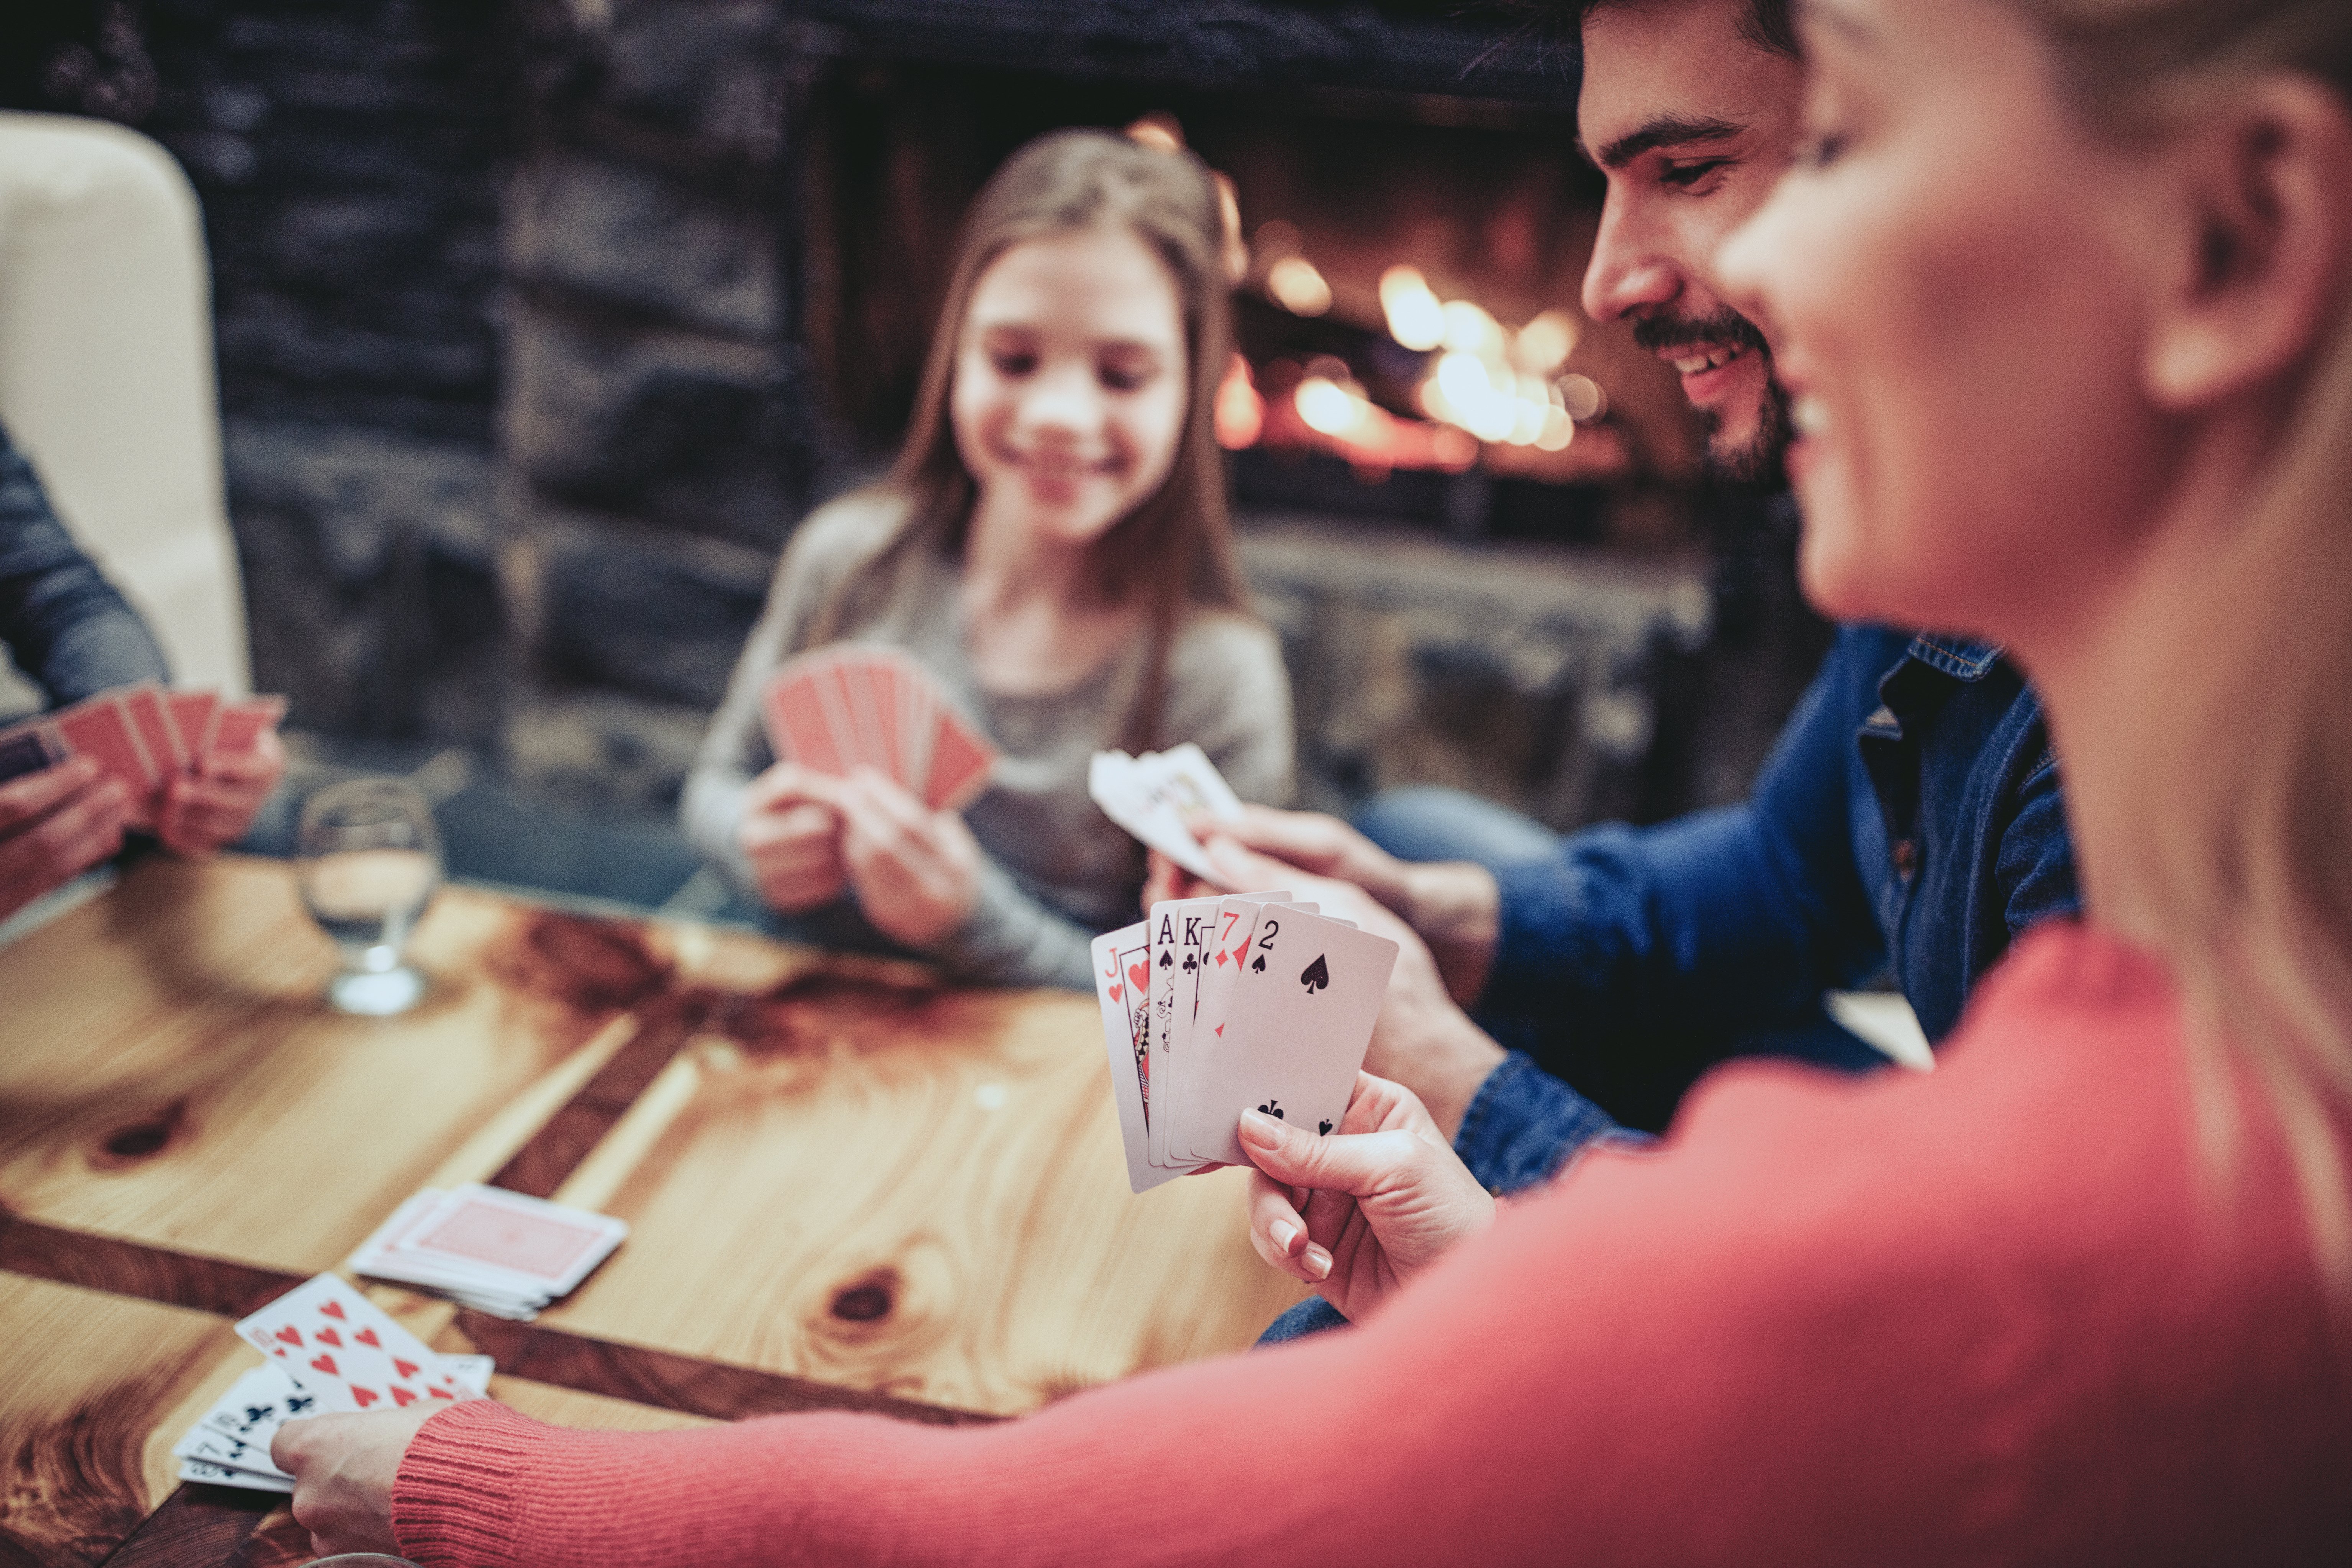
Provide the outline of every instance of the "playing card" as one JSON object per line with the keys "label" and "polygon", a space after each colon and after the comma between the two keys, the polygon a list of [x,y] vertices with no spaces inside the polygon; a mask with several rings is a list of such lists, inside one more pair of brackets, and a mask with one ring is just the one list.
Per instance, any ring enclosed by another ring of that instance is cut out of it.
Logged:
{"label": "playing card", "polygon": [[199,1459],[181,1458],[176,1471],[180,1480],[290,1494],[295,1484],[290,1477],[282,1479],[229,1468]]}
{"label": "playing card", "polygon": [[993,745],[943,700],[934,728],[926,798],[934,810],[963,810],[985,792],[997,756]]}
{"label": "playing card", "polygon": [[437,1356],[348,1283],[333,1274],[321,1274],[236,1324],[236,1333],[274,1360],[306,1393],[317,1395],[323,1409],[333,1412],[405,1407],[425,1399],[457,1402],[474,1394],[439,1365]]}
{"label": "playing card", "polygon": [[191,761],[200,760],[213,750],[215,723],[222,703],[219,693],[210,689],[172,689],[165,694],[165,701]]}
{"label": "playing card", "polygon": [[1198,1083],[1196,1069],[1221,1050],[1233,1016],[1233,999],[1262,918],[1280,908],[1294,908],[1313,914],[1316,905],[1292,903],[1281,894],[1229,895],[1220,900],[1198,988],[1195,1015],[1175,1069],[1181,1086],[1162,1135],[1166,1159],[1204,1161],[1217,1157],[1207,1151],[1224,1147],[1223,1135],[1232,1132],[1213,1106],[1205,1109],[1192,1097]]}
{"label": "playing card", "polygon": [[628,1226],[619,1219],[488,1186],[470,1184],[451,1191],[399,1244],[401,1250],[415,1258],[506,1275],[546,1292],[551,1299],[569,1293],[627,1237]]}
{"label": "playing card", "polygon": [[839,777],[846,771],[809,670],[787,665],[772,675],[763,688],[762,712],[772,752],[779,758],[793,761],[819,773]]}
{"label": "playing card", "polygon": [[65,759],[67,752],[52,735],[46,722],[37,718],[0,731],[0,783],[44,770]]}
{"label": "playing card", "polygon": [[939,682],[923,668],[908,659],[908,668],[899,684],[897,721],[900,738],[901,760],[909,791],[929,802],[932,753],[944,700]]}
{"label": "playing card", "polygon": [[163,776],[184,772],[193,759],[168,709],[163,689],[152,683],[141,683],[120,692],[121,704],[152,763],[159,768],[159,784]]}
{"label": "playing card", "polygon": [[154,784],[163,775],[148,757],[121,703],[110,693],[102,693],[52,716],[51,730],[73,753],[92,756],[105,772],[121,783],[132,802],[131,822],[143,826],[152,821],[150,808]]}
{"label": "playing card", "polygon": [[1150,1159],[1145,1102],[1144,1011],[1135,1003],[1136,971],[1144,967],[1150,952],[1148,921],[1139,923],[1095,938],[1090,949],[1112,1085],[1131,1188],[1138,1194],[1185,1173],[1153,1165]]}
{"label": "playing card", "polygon": [[1228,1163],[1245,1163],[1236,1132],[1240,1112],[1253,1107],[1298,1127],[1327,1135],[1337,1127],[1349,1103],[1398,951],[1396,942],[1349,924],[1294,909],[1269,906],[1255,925],[1243,971],[1233,984],[1225,1031],[1214,1047],[1192,1060],[1185,1093],[1191,1121],[1171,1130],[1191,1152]]}
{"label": "playing card", "polygon": [[[1171,1151],[1167,1139],[1174,1106],[1181,1101],[1203,976],[1216,968],[1212,952],[1224,896],[1166,902],[1153,905],[1148,922],[1153,944],[1150,1026],[1149,1033],[1150,1079],[1160,1110],[1149,1127],[1150,1156],[1155,1164],[1195,1165]],[[1275,904],[1290,902],[1287,891],[1231,896],[1236,903]]]}
{"label": "playing card", "polygon": [[278,728],[287,710],[287,699],[277,695],[263,695],[222,703],[215,717],[210,751],[225,752],[241,752],[252,748],[263,732]]}
{"label": "playing card", "polygon": [[1203,813],[1226,819],[1240,814],[1240,802],[1198,746],[1189,742],[1168,752],[1150,752],[1139,760],[1118,751],[1098,752],[1089,761],[1089,795],[1108,816],[1139,840],[1163,854],[1195,877],[1213,887],[1226,887],[1185,821],[1188,814]]}

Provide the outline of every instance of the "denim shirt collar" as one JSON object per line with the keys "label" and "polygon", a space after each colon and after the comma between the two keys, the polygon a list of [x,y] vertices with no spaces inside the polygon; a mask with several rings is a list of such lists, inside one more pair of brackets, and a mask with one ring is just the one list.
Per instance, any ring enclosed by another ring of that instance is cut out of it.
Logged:
{"label": "denim shirt collar", "polygon": [[1973,683],[1990,674],[2001,657],[2002,649],[1998,645],[1934,634],[1923,634],[1916,637],[1906,650],[1906,658],[1925,664],[1958,680]]}

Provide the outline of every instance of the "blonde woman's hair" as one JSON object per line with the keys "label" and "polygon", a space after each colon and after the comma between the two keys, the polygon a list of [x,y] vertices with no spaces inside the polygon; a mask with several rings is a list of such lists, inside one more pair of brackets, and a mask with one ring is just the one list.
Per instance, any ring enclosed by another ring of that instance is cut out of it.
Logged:
{"label": "blonde woman's hair", "polygon": [[[2352,1289],[2352,1197],[2342,1119],[2352,1100],[2352,301],[2337,300],[2336,319],[2310,358],[2301,397],[2263,479],[2229,539],[2226,558],[2146,652],[2146,682],[2165,699],[2133,719],[2134,785],[2118,807],[2115,844],[2130,847],[2130,864],[2103,868],[2101,918],[2167,955],[2181,988],[2192,1035],[2208,1068],[2235,1060],[2249,1065],[2274,1104],[2294,1161],[2319,1261],[2338,1286]],[[2352,108],[2352,0],[2013,0],[2054,42],[2063,82],[2094,121],[2127,134],[2159,133],[2177,117],[2194,115],[2204,96],[2253,78],[2285,73],[2322,81]]]}

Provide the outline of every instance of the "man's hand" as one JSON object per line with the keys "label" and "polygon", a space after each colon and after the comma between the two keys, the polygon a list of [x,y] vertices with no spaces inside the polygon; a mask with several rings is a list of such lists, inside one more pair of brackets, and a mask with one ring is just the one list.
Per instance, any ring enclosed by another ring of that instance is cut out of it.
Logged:
{"label": "man's hand", "polygon": [[929,949],[954,932],[969,918],[978,900],[982,851],[959,814],[934,810],[879,771],[861,766],[837,786],[835,798],[845,826],[842,854],[862,912],[877,931],[911,948]]}
{"label": "man's hand", "polygon": [[1495,1202],[1456,1156],[1417,1098],[1402,1086],[1361,1072],[1338,1133],[1321,1138],[1253,1110],[1243,1113],[1241,1144],[1258,1168],[1250,1185],[1250,1231],[1253,1246],[1269,1264],[1307,1283],[1348,1319],[1360,1320],[1402,1283],[1494,1222]]}
{"label": "man's hand", "polygon": [[399,1554],[400,1547],[393,1533],[391,1515],[394,1484],[404,1455],[418,1431],[439,1409],[327,1415],[286,1422],[272,1439],[271,1461],[296,1478],[291,1509],[298,1524],[310,1532],[313,1550],[320,1557],[359,1551]]}
{"label": "man's hand", "polygon": [[215,753],[204,761],[200,772],[173,776],[167,783],[159,813],[157,836],[166,847],[187,859],[205,859],[226,845],[242,839],[283,774],[287,760],[282,742],[275,731],[263,731],[250,748],[240,752]]}
{"label": "man's hand", "polygon": [[1430,950],[1412,927],[1355,883],[1300,872],[1219,835],[1203,847],[1221,878],[1245,890],[1288,889],[1297,900],[1317,904],[1323,914],[1343,919],[1397,942],[1399,950],[1366,1057],[1366,1070],[1403,1084],[1421,1099],[1446,1139],[1454,1135],[1476,1089],[1507,1056],[1454,1003]]}
{"label": "man's hand", "polygon": [[[1237,819],[1194,816],[1187,824],[1206,847],[1214,839],[1226,838],[1268,859],[1313,876],[1352,883],[1402,919],[1431,949],[1451,996],[1466,1006],[1476,1000],[1491,969],[1500,930],[1500,891],[1491,872],[1473,862],[1409,862],[1399,860],[1351,826],[1333,816],[1248,805]],[[1166,900],[1207,896],[1215,891],[1155,851],[1150,858],[1143,907]],[[1237,890],[1260,891],[1286,885],[1291,879],[1280,879]]]}
{"label": "man's hand", "polygon": [[834,802],[837,782],[789,762],[779,762],[761,773],[747,788],[743,816],[737,828],[737,842],[750,865],[763,901],[781,913],[795,913],[833,902],[847,889],[848,873],[841,853],[842,822]]}
{"label": "man's hand", "polygon": [[123,786],[87,756],[79,756],[0,785],[0,919],[119,851],[132,803]]}

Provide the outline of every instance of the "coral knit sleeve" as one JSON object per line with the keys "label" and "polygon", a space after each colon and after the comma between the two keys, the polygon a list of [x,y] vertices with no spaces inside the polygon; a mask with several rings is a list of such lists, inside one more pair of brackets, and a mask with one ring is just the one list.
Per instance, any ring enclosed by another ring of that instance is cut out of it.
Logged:
{"label": "coral knit sleeve", "polygon": [[833,1414],[654,1436],[564,1432],[480,1402],[438,1415],[411,1446],[394,1491],[394,1532],[419,1563],[549,1568],[719,1568],[754,1563],[1607,1563],[1868,1564],[2337,1563],[2352,1531],[2352,1355],[2339,1357],[2284,1157],[2253,1093],[2227,1181],[2200,1163],[2175,1000],[2158,966],[2095,932],[2066,926],[2030,940],[1990,983],[1936,1073],[1839,1080],[1785,1065],[1736,1066],[1706,1081],[1660,1152],[1598,1152],[1357,1327],[1279,1348],[1145,1373],[999,1426],[951,1430]]}

